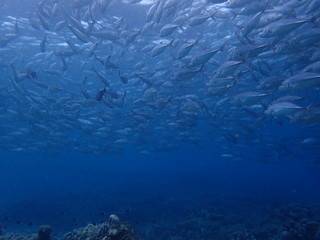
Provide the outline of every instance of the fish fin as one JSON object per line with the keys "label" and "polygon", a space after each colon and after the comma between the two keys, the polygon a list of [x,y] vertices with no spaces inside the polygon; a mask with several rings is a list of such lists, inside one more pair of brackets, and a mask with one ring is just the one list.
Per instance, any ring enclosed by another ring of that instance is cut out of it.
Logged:
{"label": "fish fin", "polygon": [[169,47],[170,45],[170,48],[176,39],[172,39],[168,44]]}
{"label": "fish fin", "polygon": [[187,28],[185,28],[181,25],[178,26],[178,27],[184,34]]}
{"label": "fish fin", "polygon": [[262,13],[263,13],[269,8],[271,1],[272,0],[267,0],[267,1],[264,7],[261,12]]}
{"label": "fish fin", "polygon": [[225,41],[219,49],[219,51],[224,52],[225,52],[225,49],[229,42],[227,41]]}
{"label": "fish fin", "polygon": [[233,16],[231,19],[232,22],[238,15],[235,11],[231,10],[230,12]]}
{"label": "fish fin", "polygon": [[320,23],[318,22],[317,21],[319,17],[320,19],[320,13],[317,14],[310,19],[310,23],[311,21],[315,26],[316,27],[320,27]]}
{"label": "fish fin", "polygon": [[312,100],[310,99],[308,89],[306,89],[305,92],[305,96],[308,101],[312,103]]}
{"label": "fish fin", "polygon": [[307,110],[311,110],[309,109],[311,108],[314,106],[314,102],[312,102],[304,108]]}
{"label": "fish fin", "polygon": [[194,43],[195,45],[199,46],[199,43],[203,36],[203,33],[201,33],[197,38]]}
{"label": "fish fin", "polygon": [[177,58],[175,57],[177,56],[173,56],[175,55],[171,52],[170,51],[170,55],[174,61],[180,60]]}

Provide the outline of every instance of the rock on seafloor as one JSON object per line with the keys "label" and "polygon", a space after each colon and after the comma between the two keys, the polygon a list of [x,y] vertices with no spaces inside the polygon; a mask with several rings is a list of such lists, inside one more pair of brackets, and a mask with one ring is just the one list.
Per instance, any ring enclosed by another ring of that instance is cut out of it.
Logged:
{"label": "rock on seafloor", "polygon": [[108,221],[97,225],[90,224],[83,228],[79,228],[65,234],[60,238],[52,235],[52,228],[48,225],[44,225],[40,227],[37,233],[28,235],[11,233],[3,233],[3,235],[0,235],[0,240],[138,240],[140,239],[130,224],[121,221],[116,215],[111,214]]}

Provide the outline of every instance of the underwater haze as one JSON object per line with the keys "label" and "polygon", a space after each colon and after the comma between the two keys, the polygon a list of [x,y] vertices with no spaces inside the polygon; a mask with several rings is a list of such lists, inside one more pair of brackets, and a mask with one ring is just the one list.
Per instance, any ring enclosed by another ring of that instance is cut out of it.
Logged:
{"label": "underwater haze", "polygon": [[[320,240],[320,0],[89,0],[0,0],[0,240],[50,240],[39,235],[41,225],[51,225],[53,240],[74,240],[71,233],[88,225],[99,227],[107,221],[108,233],[105,237],[91,236],[76,239],[97,240],[192,240]],[[110,234],[112,213],[131,225],[139,237]],[[38,239],[29,236],[38,231]]]}

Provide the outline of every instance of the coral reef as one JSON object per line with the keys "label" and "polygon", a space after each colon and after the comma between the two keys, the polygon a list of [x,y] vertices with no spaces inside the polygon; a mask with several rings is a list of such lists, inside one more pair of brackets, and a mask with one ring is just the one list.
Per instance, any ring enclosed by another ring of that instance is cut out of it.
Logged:
{"label": "coral reef", "polygon": [[244,230],[242,231],[240,231],[233,233],[232,240],[257,240],[254,235],[251,234]]}
{"label": "coral reef", "polygon": [[71,232],[65,234],[62,238],[58,238],[55,236],[51,236],[52,230],[49,225],[45,225],[41,226],[36,234],[25,235],[21,234],[6,234],[0,235],[0,240],[138,240],[140,239],[131,226],[127,223],[121,222],[119,218],[116,215],[112,214],[107,222],[100,224],[96,225],[90,224],[83,228],[76,229]]}
{"label": "coral reef", "polygon": [[90,224],[84,228],[78,229],[64,235],[63,240],[137,240],[140,238],[136,234],[133,229],[128,223],[120,222],[119,218],[116,215],[112,214],[109,218],[108,222],[102,223],[104,224],[94,225]]}
{"label": "coral reef", "polygon": [[[170,216],[169,205],[166,213],[170,218],[154,220],[157,225],[147,224],[145,228],[139,229],[144,239],[151,239],[155,240],[172,239],[180,240],[185,239],[218,240],[216,239],[239,240],[320,240],[320,206],[313,205],[311,206],[296,204],[288,204],[277,207],[265,207],[262,212],[254,211],[243,213],[235,208],[228,212],[228,204],[224,208],[210,205],[206,208],[199,210],[188,207],[179,209],[176,205],[174,210]],[[100,224],[90,224],[59,236],[54,235],[50,226],[46,225],[41,226],[36,233],[27,235],[19,234],[10,234],[3,231],[0,235],[0,240],[140,240],[140,238],[135,232],[130,224],[120,221],[118,216],[112,214],[107,221]],[[175,217],[180,219],[176,221],[170,221]],[[181,211],[181,215],[177,214],[177,211]],[[243,217],[251,217],[247,220]],[[255,207],[251,204],[251,208]]]}
{"label": "coral reef", "polygon": [[320,240],[320,224],[317,222],[311,220],[305,219],[300,220],[302,221],[290,221],[284,225],[284,229],[281,234],[280,239],[281,240]]}
{"label": "coral reef", "polygon": [[51,240],[51,234],[52,230],[50,226],[48,225],[43,225],[39,228],[37,236],[37,240]]}

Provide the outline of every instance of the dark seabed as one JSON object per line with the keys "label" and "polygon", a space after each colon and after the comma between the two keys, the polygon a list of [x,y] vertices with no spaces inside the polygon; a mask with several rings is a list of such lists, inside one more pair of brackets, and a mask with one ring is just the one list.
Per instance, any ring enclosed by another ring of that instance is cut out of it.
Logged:
{"label": "dark seabed", "polygon": [[0,240],[192,240],[320,240],[320,0],[267,0],[259,1],[237,0],[0,0]]}

